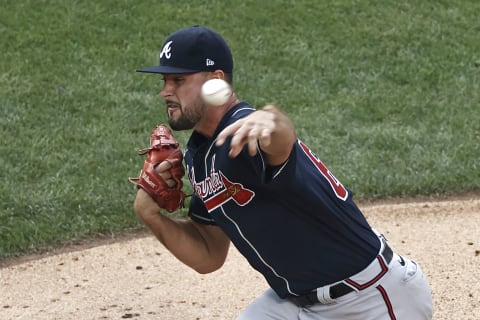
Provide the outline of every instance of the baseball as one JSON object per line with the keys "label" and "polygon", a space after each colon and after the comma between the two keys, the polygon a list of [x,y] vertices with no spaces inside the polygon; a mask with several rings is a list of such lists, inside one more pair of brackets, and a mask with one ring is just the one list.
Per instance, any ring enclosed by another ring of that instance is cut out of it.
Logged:
{"label": "baseball", "polygon": [[232,90],[229,84],[225,81],[221,79],[210,79],[204,83],[201,90],[201,94],[204,101],[209,104],[215,106],[219,106],[225,104],[228,100],[232,94]]}

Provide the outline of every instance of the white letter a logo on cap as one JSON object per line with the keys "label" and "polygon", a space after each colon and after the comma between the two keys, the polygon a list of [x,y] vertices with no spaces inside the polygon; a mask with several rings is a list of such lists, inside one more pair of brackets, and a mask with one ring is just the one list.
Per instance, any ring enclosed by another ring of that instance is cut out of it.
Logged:
{"label": "white letter a logo on cap", "polygon": [[171,45],[173,41],[168,41],[164,46],[161,52],[160,53],[160,60],[165,54],[166,59],[170,59],[171,57]]}

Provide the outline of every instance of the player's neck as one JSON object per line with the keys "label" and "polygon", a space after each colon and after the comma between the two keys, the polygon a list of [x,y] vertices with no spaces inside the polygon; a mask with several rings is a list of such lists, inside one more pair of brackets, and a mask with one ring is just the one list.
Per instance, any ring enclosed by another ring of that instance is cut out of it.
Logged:
{"label": "player's neck", "polygon": [[238,98],[233,93],[232,96],[227,103],[221,106],[211,106],[207,107],[205,114],[202,118],[196,125],[194,128],[194,130],[207,137],[212,138],[220,122],[223,118],[226,113],[236,105],[240,102]]}

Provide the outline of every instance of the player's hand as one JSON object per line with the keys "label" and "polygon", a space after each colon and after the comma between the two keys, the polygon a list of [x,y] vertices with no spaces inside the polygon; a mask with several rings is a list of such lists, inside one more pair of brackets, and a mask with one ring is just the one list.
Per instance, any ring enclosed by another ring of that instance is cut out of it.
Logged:
{"label": "player's hand", "polygon": [[249,154],[252,156],[256,155],[258,151],[258,142],[264,148],[268,147],[271,142],[271,136],[275,129],[276,125],[276,113],[271,111],[276,110],[276,107],[272,105],[266,105],[263,109],[255,111],[248,116],[233,123],[221,131],[217,137],[216,144],[217,146],[221,146],[229,136],[232,136],[229,155],[231,158],[238,156],[245,145],[248,145]]}
{"label": "player's hand", "polygon": [[172,175],[171,169],[173,168],[176,163],[173,162],[176,161],[180,161],[178,160],[166,160],[164,161],[163,161],[154,168],[156,172],[168,186],[169,188],[173,188],[176,187],[176,182]]}

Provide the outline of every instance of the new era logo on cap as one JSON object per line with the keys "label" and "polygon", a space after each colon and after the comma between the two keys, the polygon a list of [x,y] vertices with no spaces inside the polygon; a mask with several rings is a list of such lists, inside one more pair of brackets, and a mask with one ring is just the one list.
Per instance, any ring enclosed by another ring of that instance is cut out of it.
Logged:
{"label": "new era logo on cap", "polygon": [[204,71],[212,71],[220,69],[227,73],[233,72],[233,59],[229,48],[225,41],[219,34],[212,30],[201,26],[192,26],[194,27],[185,28],[177,31],[168,36],[163,45],[159,57],[161,63],[157,66],[137,70],[137,72],[158,73],[164,74],[173,73],[192,73]]}

